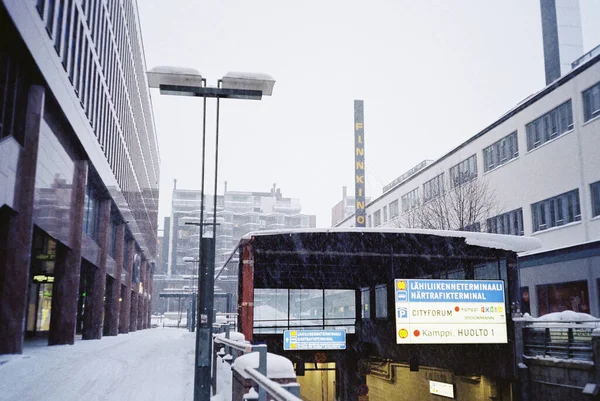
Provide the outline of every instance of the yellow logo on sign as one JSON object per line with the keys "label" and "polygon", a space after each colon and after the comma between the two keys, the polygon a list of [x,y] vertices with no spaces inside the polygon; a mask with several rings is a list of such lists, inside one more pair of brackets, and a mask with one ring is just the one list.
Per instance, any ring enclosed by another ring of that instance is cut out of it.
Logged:
{"label": "yellow logo on sign", "polygon": [[291,331],[291,336],[296,336],[296,331]]}
{"label": "yellow logo on sign", "polygon": [[296,349],[296,343],[291,343],[290,348],[292,349]]}
{"label": "yellow logo on sign", "polygon": [[398,290],[400,290],[402,291],[406,289],[406,282],[402,280],[400,280],[399,282],[398,280],[397,286]]}
{"label": "yellow logo on sign", "polygon": [[398,333],[400,338],[404,339],[408,337],[408,332],[407,330],[403,328],[404,329],[399,330],[399,332]]}

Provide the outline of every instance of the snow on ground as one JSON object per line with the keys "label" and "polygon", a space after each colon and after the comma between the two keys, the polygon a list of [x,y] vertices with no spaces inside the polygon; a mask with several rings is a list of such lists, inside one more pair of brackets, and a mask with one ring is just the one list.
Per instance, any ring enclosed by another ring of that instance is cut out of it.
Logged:
{"label": "snow on ground", "polygon": [[112,337],[104,337],[100,340],[79,340],[73,345],[47,347],[47,341],[38,341],[27,344],[22,355],[0,355],[0,399],[8,401],[32,401],[129,400],[160,401],[193,400],[194,359],[195,335],[182,329],[160,328],[139,331]]}

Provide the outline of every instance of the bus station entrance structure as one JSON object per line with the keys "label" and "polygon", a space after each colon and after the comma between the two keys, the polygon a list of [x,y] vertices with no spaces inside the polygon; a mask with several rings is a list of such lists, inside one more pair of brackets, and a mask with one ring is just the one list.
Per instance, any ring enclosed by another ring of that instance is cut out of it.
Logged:
{"label": "bus station entrance structure", "polygon": [[[433,394],[461,400],[512,400],[518,384],[511,311],[517,308],[520,297],[516,253],[538,249],[541,245],[538,239],[480,233],[401,229],[332,228],[324,229],[265,231],[247,234],[239,241],[238,325],[248,341],[268,344],[269,352],[280,354],[294,362],[303,399],[317,400],[403,400],[430,399]],[[485,300],[486,292],[469,296],[468,289],[481,288],[499,291],[500,303],[491,304]],[[412,318],[420,327],[413,329],[401,322],[403,317]],[[403,308],[404,292],[418,307]],[[416,288],[439,290],[417,292]],[[449,300],[444,308],[439,306],[444,299]],[[468,300],[470,307],[461,309]],[[496,337],[489,336],[492,327]]]}

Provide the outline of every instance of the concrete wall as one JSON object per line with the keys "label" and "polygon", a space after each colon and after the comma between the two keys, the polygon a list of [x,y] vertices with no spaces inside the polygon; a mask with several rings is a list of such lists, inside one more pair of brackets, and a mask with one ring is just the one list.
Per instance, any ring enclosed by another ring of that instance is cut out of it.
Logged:
{"label": "concrete wall", "polygon": [[572,401],[585,400],[590,400],[582,394],[582,389],[587,383],[594,383],[595,366],[568,362],[556,363],[541,361],[530,360],[526,362],[529,369],[529,390],[530,401],[563,401],[568,400]]}

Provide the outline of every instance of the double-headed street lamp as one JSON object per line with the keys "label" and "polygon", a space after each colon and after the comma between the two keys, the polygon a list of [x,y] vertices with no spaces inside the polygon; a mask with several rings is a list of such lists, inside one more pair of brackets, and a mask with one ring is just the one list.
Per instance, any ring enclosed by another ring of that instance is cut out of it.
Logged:
{"label": "double-headed street lamp", "polygon": [[[206,81],[196,69],[163,66],[154,68],[147,73],[149,87],[160,89],[160,94],[183,96],[203,97],[202,148],[201,189],[201,197],[199,229],[200,233],[199,246],[200,271],[198,277],[198,308],[199,318],[197,323],[194,392],[194,401],[210,400],[211,373],[211,337],[213,321],[214,275],[216,247],[216,230],[219,128],[219,102],[221,98],[260,100],[263,96],[271,96],[275,80],[266,74],[230,72],[218,81],[217,87],[206,87]],[[216,98],[216,125],[213,223],[204,223],[204,188],[206,124],[206,98]],[[203,225],[213,225],[213,238],[203,238]]]}

